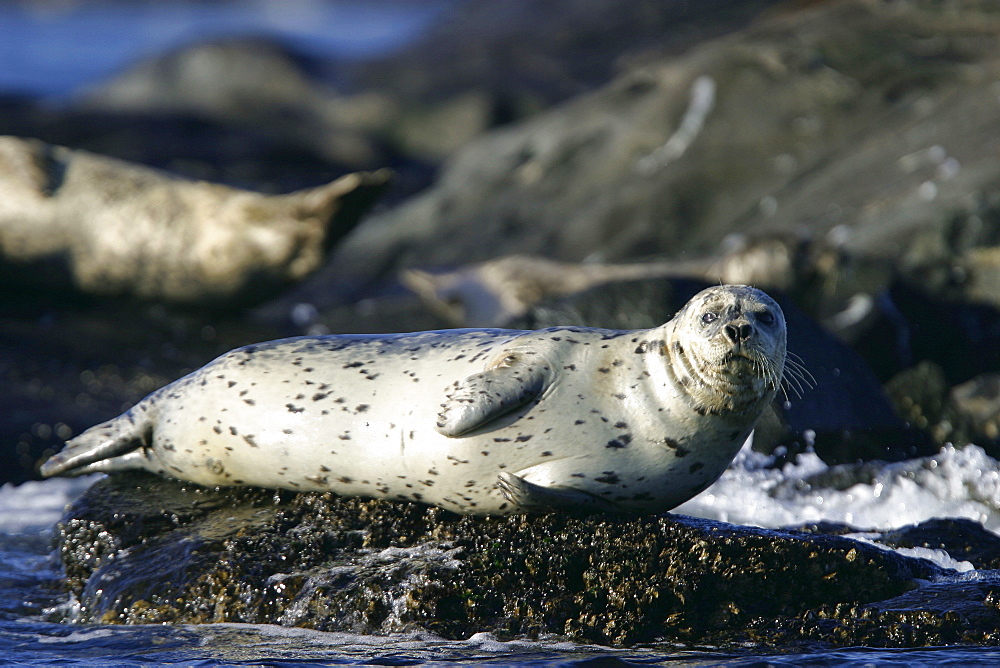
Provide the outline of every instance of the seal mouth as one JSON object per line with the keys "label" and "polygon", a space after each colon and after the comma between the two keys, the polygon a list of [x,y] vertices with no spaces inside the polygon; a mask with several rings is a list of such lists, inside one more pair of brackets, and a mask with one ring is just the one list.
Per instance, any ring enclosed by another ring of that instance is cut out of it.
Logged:
{"label": "seal mouth", "polygon": [[722,360],[722,364],[726,365],[735,364],[750,365],[752,366],[758,363],[760,356],[755,349],[750,349],[737,343],[733,348],[724,354]]}
{"label": "seal mouth", "polygon": [[724,354],[720,366],[725,369],[727,374],[733,376],[752,377],[763,377],[767,375],[768,363],[765,356],[755,349],[743,347],[736,347]]}

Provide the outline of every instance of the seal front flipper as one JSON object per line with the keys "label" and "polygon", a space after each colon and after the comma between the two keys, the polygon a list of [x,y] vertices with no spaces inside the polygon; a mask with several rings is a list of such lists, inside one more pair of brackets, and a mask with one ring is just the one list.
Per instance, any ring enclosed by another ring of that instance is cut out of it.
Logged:
{"label": "seal front flipper", "polygon": [[530,482],[519,476],[508,472],[500,472],[497,485],[504,497],[520,511],[528,513],[540,513],[550,511],[557,511],[578,514],[588,514],[610,512],[621,512],[621,510],[611,502],[584,491],[562,486],[547,487]]}
{"label": "seal front flipper", "polygon": [[552,375],[551,366],[542,359],[525,360],[520,353],[509,353],[497,366],[454,383],[448,390],[436,423],[436,430],[447,437],[457,437],[479,428],[493,420],[537,399],[549,385]]}
{"label": "seal front flipper", "polygon": [[140,449],[150,444],[151,422],[144,405],[140,404],[125,414],[91,428],[67,442],[63,450],[46,460],[40,468],[41,475],[46,478],[59,475],[76,476],[91,473],[144,468],[141,460],[146,460]]}

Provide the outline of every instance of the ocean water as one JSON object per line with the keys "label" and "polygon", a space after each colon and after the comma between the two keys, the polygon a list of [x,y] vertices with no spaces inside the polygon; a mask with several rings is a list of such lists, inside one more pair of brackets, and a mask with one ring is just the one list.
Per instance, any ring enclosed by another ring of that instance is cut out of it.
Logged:
{"label": "ocean water", "polygon": [[[264,625],[101,626],[50,622],[54,615],[72,618],[74,606],[58,589],[59,569],[51,553],[52,528],[66,506],[96,478],[69,480],[59,479],[0,487],[0,665],[138,665],[161,664],[198,665],[404,665],[437,664],[511,666],[582,665],[773,666],[1000,665],[1000,648],[948,647],[905,650],[854,648],[787,653],[744,651],[658,646],[621,649],[576,644],[554,639],[502,642],[485,632],[461,641],[448,641],[425,633],[367,636]],[[683,506],[676,512],[762,527],[780,527],[824,520],[849,523],[861,530],[895,528],[934,517],[964,517],[980,521],[993,531],[1000,531],[1000,464],[974,445],[961,450],[948,447],[933,457],[863,469],[848,467],[832,469],[809,453],[780,469],[769,468],[770,458],[745,448],[717,484]],[[953,570],[956,583],[974,577],[996,577],[996,572],[979,572],[939,551],[909,551]],[[802,480],[836,480],[834,486],[804,485]]]}

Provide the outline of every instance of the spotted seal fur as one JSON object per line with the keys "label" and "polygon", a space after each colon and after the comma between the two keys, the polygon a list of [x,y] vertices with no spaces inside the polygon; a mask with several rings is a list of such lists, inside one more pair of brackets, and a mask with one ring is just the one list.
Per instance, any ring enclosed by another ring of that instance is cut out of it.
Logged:
{"label": "spotted seal fur", "polygon": [[760,289],[726,284],[697,293],[667,324],[648,330],[627,331],[566,327],[529,331],[487,329],[434,331],[408,334],[299,337],[239,348],[147,397],[125,414],[83,432],[41,466],[45,476],[142,469],[205,485],[251,485],[426,502],[461,513],[496,514],[551,511],[665,512],[710,486],[728,466],[780,386],[786,355],[786,322],[779,306]]}

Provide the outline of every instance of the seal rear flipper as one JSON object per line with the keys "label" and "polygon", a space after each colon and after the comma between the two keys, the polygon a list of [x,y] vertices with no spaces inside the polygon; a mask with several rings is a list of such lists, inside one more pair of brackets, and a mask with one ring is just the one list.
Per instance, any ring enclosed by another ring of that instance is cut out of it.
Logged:
{"label": "seal rear flipper", "polygon": [[138,450],[149,444],[151,426],[144,411],[136,414],[138,406],[123,415],[93,427],[67,442],[63,450],[47,459],[40,468],[41,475],[46,478],[59,475],[76,476],[91,473],[144,468],[139,460],[145,459]]}
{"label": "seal rear flipper", "polygon": [[621,512],[621,509],[611,502],[587,492],[569,487],[559,486],[548,487],[532,483],[517,475],[507,472],[500,472],[497,485],[506,499],[520,511],[528,513],[537,513],[556,511],[578,514],[611,513]]}
{"label": "seal rear flipper", "polygon": [[550,384],[551,368],[546,362],[539,360],[529,364],[521,361],[519,355],[511,354],[498,366],[483,372],[472,375],[448,388],[446,399],[438,416],[436,430],[447,437],[457,437],[484,426],[489,422],[537,399]]}

